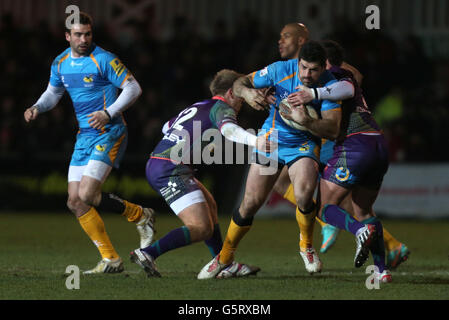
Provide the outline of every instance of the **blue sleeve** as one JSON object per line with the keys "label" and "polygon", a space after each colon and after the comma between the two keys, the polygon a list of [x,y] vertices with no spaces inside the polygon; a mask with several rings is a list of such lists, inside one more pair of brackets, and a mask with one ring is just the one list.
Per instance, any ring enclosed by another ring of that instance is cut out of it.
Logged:
{"label": "blue sleeve", "polygon": [[337,109],[341,109],[341,101],[336,101],[338,102],[327,100],[323,100],[321,106],[321,111],[325,111]]}
{"label": "blue sleeve", "polygon": [[257,71],[252,74],[252,81],[255,88],[264,88],[272,86],[274,86],[276,82],[278,67],[279,62],[275,62],[262,69]]}
{"label": "blue sleeve", "polygon": [[131,75],[129,71],[121,61],[113,54],[108,52],[101,55],[101,61],[100,63],[102,72],[104,77],[110,81],[115,87],[119,88],[130,75]]}
{"label": "blue sleeve", "polygon": [[64,87],[64,85],[60,77],[58,70],[59,60],[57,60],[55,59],[52,64],[51,66],[50,77],[49,83],[53,86],[56,87]]}

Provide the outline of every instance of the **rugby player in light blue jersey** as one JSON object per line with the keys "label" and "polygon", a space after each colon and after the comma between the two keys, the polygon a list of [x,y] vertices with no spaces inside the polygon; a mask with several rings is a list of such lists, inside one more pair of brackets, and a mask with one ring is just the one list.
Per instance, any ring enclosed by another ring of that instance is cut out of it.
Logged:
{"label": "rugby player in light blue jersey", "polygon": [[[299,85],[310,87],[329,85],[337,81],[330,72],[326,71],[326,56],[324,48],[315,42],[307,42],[302,48],[298,59],[276,62],[236,81],[233,88],[236,95],[243,98],[254,108],[261,109],[265,102],[265,96],[257,89],[271,87],[275,88],[276,104],[271,106],[270,113],[262,128],[265,132],[266,139],[272,140],[277,136],[278,148],[274,153],[266,153],[256,150],[255,155],[255,162],[251,164],[247,179],[244,197],[239,209],[234,212],[221,252],[201,270],[199,278],[206,279],[215,277],[220,271],[233,262],[235,252],[240,241],[251,227],[254,216],[266,200],[284,165],[288,165],[288,171],[293,187],[297,206],[301,212],[315,216],[316,208],[313,198],[318,179],[318,173],[320,146],[320,139],[307,131],[301,131],[287,125],[281,118],[278,110],[280,102],[296,91]],[[327,121],[332,121],[335,116],[341,108],[339,103],[325,100],[321,101],[316,100],[311,103],[320,116]],[[274,173],[269,175],[263,174],[267,158],[278,163]],[[321,263],[316,255],[317,264],[316,272],[321,271]]]}
{"label": "rugby player in light blue jersey", "polygon": [[46,90],[35,104],[24,112],[24,118],[28,122],[36,119],[39,114],[50,110],[56,106],[66,90],[69,94],[72,100],[79,128],[68,172],[68,197],[67,206],[77,217],[83,229],[97,247],[102,258],[95,268],[84,272],[88,274],[103,273],[114,273],[123,271],[123,263],[113,246],[105,230],[103,221],[96,210],[116,212],[124,215],[131,222],[135,222],[140,236],[141,246],[146,247],[152,242],[154,213],[152,209],[139,206],[121,199],[115,195],[101,192],[102,185],[113,167],[118,168],[127,144],[127,128],[122,114],[141,94],[141,87],[130,72],[116,56],[93,43],[92,18],[81,11],[78,21],[66,30],[65,36],[70,46],[53,61],[51,68],[50,80]]}
{"label": "rugby player in light blue jersey", "polygon": [[[391,275],[385,264],[385,256],[383,232],[383,228],[381,223],[374,214],[372,206],[378,194],[385,173],[388,167],[388,152],[385,139],[379,127],[373,118],[366,104],[360,88],[350,72],[340,67],[343,59],[342,48],[336,43],[332,41],[326,41],[322,44],[326,46],[328,62],[327,67],[341,83],[347,83],[352,89],[352,95],[343,101],[342,112],[336,113],[336,121],[328,122],[318,119],[312,119],[303,112],[302,104],[316,98],[321,99],[329,98],[329,94],[322,95],[308,88],[302,88],[303,90],[289,99],[290,104],[300,108],[292,108],[288,115],[281,112],[284,116],[304,126],[319,136],[335,141],[332,154],[324,168],[320,183],[320,209],[318,214],[323,221],[353,233],[356,237],[357,245],[355,260],[355,267],[361,267],[368,257],[370,250],[373,255],[374,263],[377,268],[375,275],[380,282],[391,282]],[[355,219],[340,206],[341,201],[350,194]]]}

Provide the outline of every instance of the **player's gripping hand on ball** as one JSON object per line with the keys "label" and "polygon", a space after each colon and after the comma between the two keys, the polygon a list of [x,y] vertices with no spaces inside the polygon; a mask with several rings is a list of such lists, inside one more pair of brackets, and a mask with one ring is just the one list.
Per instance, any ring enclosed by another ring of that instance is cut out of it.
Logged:
{"label": "player's gripping hand on ball", "polygon": [[288,109],[284,109],[280,110],[281,115],[286,118],[294,121],[302,126],[306,127],[307,128],[310,123],[313,119],[307,109],[304,105],[302,105],[298,106],[292,107]]}
{"label": "player's gripping hand on ball", "polygon": [[88,121],[89,124],[92,128],[100,130],[111,120],[106,110],[102,110],[100,111],[96,111],[88,115],[86,115],[90,118]]}
{"label": "player's gripping hand on ball", "polygon": [[39,112],[36,106],[33,106],[25,110],[24,114],[24,118],[26,122],[28,122],[32,121],[36,119],[39,113]]}

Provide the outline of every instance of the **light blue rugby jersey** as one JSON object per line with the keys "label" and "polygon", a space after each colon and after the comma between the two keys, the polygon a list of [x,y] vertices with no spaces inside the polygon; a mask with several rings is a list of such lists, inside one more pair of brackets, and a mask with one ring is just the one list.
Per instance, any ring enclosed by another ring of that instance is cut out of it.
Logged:
{"label": "light blue rugby jersey", "polygon": [[[290,94],[297,91],[296,87],[302,84],[299,78],[298,59],[292,59],[285,61],[279,61],[271,64],[261,70],[257,71],[252,74],[252,80],[255,88],[275,87],[276,106],[271,105],[270,113],[264,124],[265,127],[278,130],[278,137],[279,143],[283,143],[287,144],[304,142],[312,139],[319,143],[319,139],[307,131],[300,131],[289,126],[281,119],[278,109],[279,103]],[[327,100],[314,100],[310,103],[321,117],[321,111],[336,109],[341,109],[341,104]],[[330,72],[326,70],[320,77],[316,87],[320,87],[329,85],[337,81]]]}
{"label": "light blue rugby jersey", "polygon": [[[71,48],[67,49],[57,57],[55,59],[51,67],[50,84],[56,87],[65,87],[71,97],[81,133],[88,133],[97,134],[103,131],[94,129],[89,126],[87,115],[95,111],[103,110],[114,103],[118,95],[118,89],[131,74],[128,70],[115,55],[93,44],[89,55],[77,58],[71,57]],[[121,125],[125,125],[123,117],[115,117],[112,121],[105,126],[106,129],[112,126]]]}

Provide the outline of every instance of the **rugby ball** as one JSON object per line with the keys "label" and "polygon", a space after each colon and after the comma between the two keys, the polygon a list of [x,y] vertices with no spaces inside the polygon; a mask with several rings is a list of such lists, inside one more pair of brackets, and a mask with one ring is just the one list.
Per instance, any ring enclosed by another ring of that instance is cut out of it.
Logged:
{"label": "rugby ball", "polygon": [[[282,116],[281,112],[280,115],[283,121],[289,126],[298,130],[300,130],[307,131],[308,129],[294,121],[286,118]],[[286,97],[285,99],[284,99],[280,102],[279,107],[279,111],[285,111],[285,113],[288,113],[288,110],[295,107],[292,107],[288,102]],[[314,119],[318,119],[318,115],[315,109],[310,105],[305,105],[306,108],[310,116]]]}

